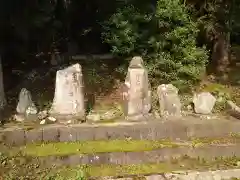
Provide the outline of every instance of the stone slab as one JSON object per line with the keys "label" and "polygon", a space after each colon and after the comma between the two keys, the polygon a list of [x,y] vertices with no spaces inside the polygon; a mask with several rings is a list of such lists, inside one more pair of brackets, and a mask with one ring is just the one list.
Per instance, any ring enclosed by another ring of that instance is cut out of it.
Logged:
{"label": "stone slab", "polygon": [[43,142],[43,130],[41,129],[37,129],[33,130],[25,131],[26,144],[27,143],[39,143]]}
{"label": "stone slab", "polygon": [[125,165],[132,164],[155,163],[159,163],[165,161],[169,161],[176,157],[176,159],[186,155],[192,158],[196,158],[200,157],[206,160],[212,160],[218,157],[240,157],[240,145],[219,146],[215,146],[211,145],[209,146],[207,145],[202,147],[196,148],[190,148],[189,146],[173,148],[162,148],[157,150],[137,152],[122,152],[100,153],[78,155],[58,156],[51,156],[51,162],[48,157],[41,157],[42,161],[48,166],[59,164],[61,165],[68,166],[82,164],[92,164],[96,165],[103,164],[116,164]]}
{"label": "stone slab", "polygon": [[62,142],[73,142],[77,141],[77,132],[75,128],[71,127],[60,127],[59,130],[59,141]]}
{"label": "stone slab", "polygon": [[[225,170],[207,171],[181,171],[169,173],[164,173],[148,175],[143,175],[139,177],[144,177],[144,179],[149,180],[230,180],[233,178],[240,178],[240,169],[229,169]],[[128,175],[130,176],[120,177],[122,178],[116,177],[105,177],[89,178],[89,180],[128,180],[143,179],[141,178],[136,178],[140,176],[134,175]]]}
{"label": "stone slab", "polygon": [[59,128],[57,127],[44,127],[43,129],[42,127],[43,137],[43,142],[59,142],[59,135],[60,137],[59,132]]}
{"label": "stone slab", "polygon": [[73,129],[77,132],[76,135],[76,140],[79,141],[94,140],[94,135],[95,137],[94,132],[94,127],[91,128],[87,127],[83,127],[79,126],[78,128],[78,126],[74,127],[73,125]]}
{"label": "stone slab", "polygon": [[11,131],[5,131],[3,136],[3,140],[5,144],[12,146],[17,146],[26,144],[25,143],[25,131],[22,129],[15,129]]}
{"label": "stone slab", "polygon": [[63,142],[76,141],[99,140],[129,139],[138,140],[144,139],[153,140],[167,139],[174,140],[188,140],[191,138],[198,138],[205,137],[209,138],[226,137],[231,134],[240,135],[240,121],[220,120],[216,121],[206,120],[197,120],[195,119],[191,120],[187,119],[183,120],[153,121],[137,123],[119,123],[94,125],[87,124],[61,125],[48,125],[43,127],[39,129],[34,129],[30,131],[21,129],[11,128],[7,128],[0,131],[0,135],[3,142],[17,145],[21,145],[26,142]]}

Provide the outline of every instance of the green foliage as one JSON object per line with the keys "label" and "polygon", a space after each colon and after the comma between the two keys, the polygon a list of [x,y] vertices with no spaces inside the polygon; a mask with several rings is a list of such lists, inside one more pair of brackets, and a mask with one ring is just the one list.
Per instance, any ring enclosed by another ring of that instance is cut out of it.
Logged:
{"label": "green foliage", "polygon": [[[87,180],[88,179],[86,174],[80,169],[81,170],[76,171],[76,176],[73,178],[69,178],[72,180]],[[47,179],[45,180],[66,180],[67,178],[60,175],[55,175],[47,177]]]}
{"label": "green foliage", "polygon": [[151,16],[141,14],[140,11],[130,4],[129,6],[125,6],[121,9],[118,9],[116,13],[112,15],[108,21],[104,23],[103,27],[105,30],[102,34],[104,42],[105,42],[111,45],[112,49],[112,53],[119,55],[127,56],[130,55],[135,52],[135,53],[139,53],[141,48],[142,42],[146,29],[141,29],[141,26],[148,23],[151,19]]}
{"label": "green foliage", "polygon": [[196,46],[196,38],[198,34],[198,30],[197,26],[198,24],[192,21],[186,7],[178,0],[174,0],[170,1],[166,0],[158,0],[157,6],[156,10],[151,13],[143,12],[132,6],[125,6],[124,8],[120,9],[105,23],[103,37],[106,42],[112,46],[112,52],[118,55],[128,57],[137,54],[143,56],[147,63],[151,80],[153,84],[166,83],[172,83],[180,88],[185,88],[198,82],[201,78],[203,73],[205,73],[205,68],[208,57],[207,50]]}

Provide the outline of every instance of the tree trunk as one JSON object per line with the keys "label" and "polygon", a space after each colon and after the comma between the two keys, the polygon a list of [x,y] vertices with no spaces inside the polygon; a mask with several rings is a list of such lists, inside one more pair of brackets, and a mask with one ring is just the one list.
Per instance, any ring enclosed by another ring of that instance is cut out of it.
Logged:
{"label": "tree trunk", "polygon": [[6,104],[6,102],[4,90],[3,77],[2,66],[1,55],[0,57],[0,123],[3,119],[3,118],[2,116],[4,107]]}
{"label": "tree trunk", "polygon": [[213,46],[212,57],[212,64],[216,73],[222,75],[224,75],[227,71],[227,69],[230,63],[230,39],[228,36],[230,35],[219,34],[221,35],[218,35],[214,42]]}

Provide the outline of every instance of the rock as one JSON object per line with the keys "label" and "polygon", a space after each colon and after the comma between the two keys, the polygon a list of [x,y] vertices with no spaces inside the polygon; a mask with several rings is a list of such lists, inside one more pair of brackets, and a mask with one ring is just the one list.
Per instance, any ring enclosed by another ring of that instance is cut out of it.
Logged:
{"label": "rock", "polygon": [[190,105],[188,105],[187,108],[188,111],[192,110],[192,106]]}
{"label": "rock", "polygon": [[101,119],[105,120],[109,120],[114,119],[121,116],[122,114],[121,109],[117,108],[113,109],[112,109],[102,114],[101,115]]}
{"label": "rock", "polygon": [[32,115],[30,114],[35,115],[37,114],[37,109],[35,105],[33,104],[27,108],[26,111],[26,115]]}
{"label": "rock", "polygon": [[231,116],[232,114],[232,116],[237,118],[240,119],[240,107],[237,106],[234,102],[229,100],[228,102],[227,100],[227,104],[230,109],[229,112]]}
{"label": "rock", "polygon": [[16,110],[19,114],[29,114],[34,113],[32,114],[37,114],[37,110],[35,105],[32,100],[32,97],[30,91],[29,92],[26,88],[22,88],[19,95],[19,100]]}
{"label": "rock", "polygon": [[41,120],[40,123],[42,125],[46,124],[46,120]]}
{"label": "rock", "polygon": [[47,118],[48,114],[47,110],[45,110],[38,113],[38,118],[39,120],[43,120],[43,119]]}
{"label": "rock", "polygon": [[161,117],[159,113],[158,112],[154,112],[154,116],[156,119],[160,119]]}
{"label": "rock", "polygon": [[58,120],[56,118],[52,117],[48,117],[47,119],[52,122],[56,122]]}
{"label": "rock", "polygon": [[178,89],[174,86],[171,84],[163,84],[158,86],[157,91],[158,96],[159,100],[160,108],[160,115],[163,117],[169,117],[169,116],[173,117],[177,117],[177,118],[181,117],[181,104],[180,99],[178,95]]}
{"label": "rock", "polygon": [[148,80],[148,73],[145,67],[144,68],[143,60],[141,57],[135,56],[131,61],[128,70],[128,72],[127,76],[125,80],[125,85],[123,93],[123,105],[124,113],[128,118],[129,119],[133,118],[133,116],[139,117],[144,116],[148,114],[151,108],[151,97],[150,84]]}
{"label": "rock", "polygon": [[15,114],[13,117],[13,121],[14,120],[18,122],[23,122],[25,119],[24,115],[19,114]]}
{"label": "rock", "polygon": [[216,102],[216,99],[211,93],[207,92],[201,92],[203,93],[195,94],[194,95],[193,100],[195,113],[202,114],[209,114],[211,113]]}
{"label": "rock", "polygon": [[236,164],[239,168],[240,166],[240,162],[239,160]]}
{"label": "rock", "polygon": [[83,88],[83,83],[82,72],[80,64],[76,64],[62,70],[57,71],[56,76],[56,84],[54,98],[52,106],[49,112],[49,113],[53,117],[57,117],[61,119],[61,116],[66,122],[68,118],[72,118],[85,119],[84,95]]}
{"label": "rock", "polygon": [[41,125],[46,124],[52,124],[56,122],[58,120],[56,118],[52,117],[48,117],[40,121],[40,123]]}
{"label": "rock", "polygon": [[100,114],[89,114],[88,116],[87,114],[87,118],[86,116],[87,120],[96,121],[100,121],[101,119],[101,118]]}

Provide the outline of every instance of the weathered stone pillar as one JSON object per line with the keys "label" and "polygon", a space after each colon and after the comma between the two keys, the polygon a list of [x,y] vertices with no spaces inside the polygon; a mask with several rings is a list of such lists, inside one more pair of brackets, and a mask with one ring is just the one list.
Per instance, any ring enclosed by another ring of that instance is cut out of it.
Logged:
{"label": "weathered stone pillar", "polygon": [[123,92],[124,104],[124,110],[125,115],[128,119],[135,120],[141,119],[146,115],[148,114],[151,108],[151,94],[150,87],[148,79],[148,73],[145,67],[144,68],[143,60],[142,58],[137,56],[138,57],[134,57],[131,61],[128,69],[128,73],[125,82],[125,91]]}
{"label": "weathered stone pillar", "polygon": [[59,120],[85,120],[85,114],[84,93],[84,88],[82,74],[82,70],[80,64],[75,64],[65,69],[57,71],[56,76],[56,82],[55,93],[53,103],[51,108],[50,111],[51,116],[55,117]]}

